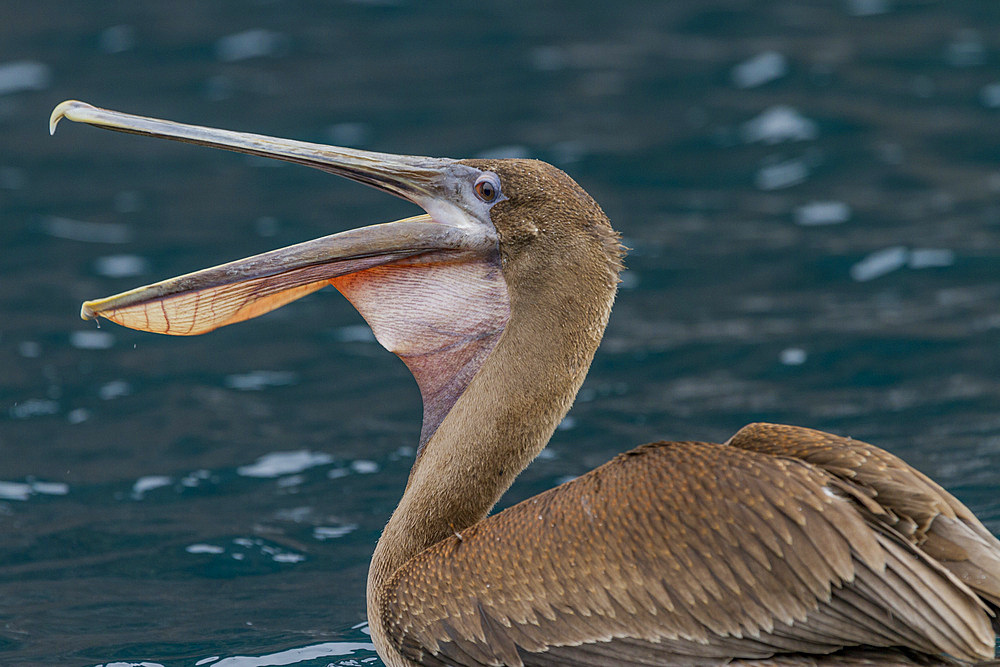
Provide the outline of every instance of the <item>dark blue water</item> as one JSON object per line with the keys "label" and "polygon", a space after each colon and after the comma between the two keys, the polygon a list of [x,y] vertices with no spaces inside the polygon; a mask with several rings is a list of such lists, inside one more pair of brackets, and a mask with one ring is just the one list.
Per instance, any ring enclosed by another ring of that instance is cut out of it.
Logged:
{"label": "dark blue water", "polygon": [[265,317],[194,339],[159,337],[77,320],[80,301],[347,228],[415,214],[406,203],[311,170],[67,124],[51,139],[45,130],[50,108],[67,97],[146,115],[392,152],[449,156],[534,155],[566,169],[602,203],[633,252],[605,342],[569,419],[504,500],[507,505],[580,473],[641,442],[662,438],[722,440],[748,421],[775,420],[830,430],[885,446],[937,479],[1000,530],[1000,4],[975,0],[732,1],[579,3],[304,2],[136,3],[41,1],[0,6],[0,615],[0,664],[300,665],[378,664],[365,632],[364,582],[370,550],[402,490],[419,430],[419,394],[401,362],[374,344],[361,320],[335,291],[320,292]]}

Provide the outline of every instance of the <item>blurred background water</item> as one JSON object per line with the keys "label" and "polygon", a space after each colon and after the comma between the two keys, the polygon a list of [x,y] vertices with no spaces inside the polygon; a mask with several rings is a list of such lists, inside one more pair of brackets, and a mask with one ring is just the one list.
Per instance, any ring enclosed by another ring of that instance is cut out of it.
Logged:
{"label": "blurred background water", "polygon": [[122,2],[7,0],[0,9],[0,664],[296,665],[379,664],[365,633],[364,581],[369,554],[403,487],[420,427],[419,394],[401,362],[376,345],[363,322],[336,292],[325,290],[258,320],[192,339],[161,337],[77,320],[80,301],[340,230],[415,214],[407,203],[316,171],[215,151],[104,132],[67,123],[50,139],[46,125],[52,106],[68,97],[143,115],[391,152],[443,156],[534,156],[571,173],[604,207],[633,250],[609,331],[577,403],[549,446],[502,502],[507,505],[576,475],[641,442],[664,438],[723,440],[748,421],[773,420],[830,430],[885,446],[936,478],[975,510],[995,533],[1000,523],[1000,3],[971,0],[743,0],[480,3],[393,1]]}

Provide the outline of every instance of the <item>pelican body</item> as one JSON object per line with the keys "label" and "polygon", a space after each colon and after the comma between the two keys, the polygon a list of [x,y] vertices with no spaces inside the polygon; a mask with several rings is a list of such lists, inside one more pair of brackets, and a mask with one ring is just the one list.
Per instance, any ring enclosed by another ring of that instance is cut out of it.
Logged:
{"label": "pelican body", "polygon": [[819,665],[980,663],[993,660],[1000,598],[1000,544],[967,508],[937,484],[888,452],[862,442],[794,426],[752,424],[724,443],[664,442],[642,445],[585,475],[491,516],[489,511],[528,463],[542,450],[571,405],[602,337],[615,295],[623,256],[618,237],[598,204],[563,171],[534,160],[455,160],[382,154],[192,126],[109,111],[71,100],[53,110],[51,130],[62,117],[113,130],[161,137],[296,162],[371,185],[420,205],[425,215],[344,232],[84,303],[84,318],[102,317],[131,328],[176,335],[196,334],[255,317],[331,283],[355,305],[384,347],[402,357],[418,382],[425,408],[419,448],[403,495],[374,550],[367,586],[368,619],[375,648],[389,667],[424,665]]}

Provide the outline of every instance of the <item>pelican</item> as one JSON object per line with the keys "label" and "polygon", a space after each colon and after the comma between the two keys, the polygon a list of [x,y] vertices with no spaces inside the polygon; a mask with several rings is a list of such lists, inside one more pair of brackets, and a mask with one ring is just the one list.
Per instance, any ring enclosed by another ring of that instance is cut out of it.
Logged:
{"label": "pelican", "polygon": [[123,132],[164,138],[298,163],[376,187],[422,207],[424,215],[347,231],[83,303],[82,315],[161,334],[192,335],[253,318],[330,284],[345,295],[367,321],[380,343],[403,360],[419,384],[424,417],[417,452],[404,493],[375,547],[367,583],[368,621],[376,650],[387,666],[756,665],[963,664],[993,660],[1000,602],[1000,544],[971,511],[936,483],[892,454],[863,442],[794,426],[751,424],[722,444],[660,441],[627,451],[591,472],[491,516],[490,511],[515,478],[542,450],[575,398],[603,335],[617,288],[624,250],[601,207],[569,175],[542,161],[514,159],[457,160],[384,154],[188,125],[101,109],[75,100],[55,107],[49,130],[62,118]]}

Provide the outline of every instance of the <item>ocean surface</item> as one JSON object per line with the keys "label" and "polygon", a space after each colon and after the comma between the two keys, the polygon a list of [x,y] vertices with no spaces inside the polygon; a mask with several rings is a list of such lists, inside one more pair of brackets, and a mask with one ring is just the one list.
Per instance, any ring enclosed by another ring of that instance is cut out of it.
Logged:
{"label": "ocean surface", "polygon": [[995,533],[1000,524],[1000,3],[977,0],[761,0],[475,3],[398,0],[120,3],[100,1],[11,0],[0,5],[0,665],[379,666],[367,634],[364,585],[369,555],[405,484],[420,428],[420,395],[401,361],[378,346],[359,316],[337,292],[327,289],[259,319],[190,339],[157,336],[79,320],[79,302],[337,231],[416,214],[416,208],[371,189],[305,168],[65,123],[49,137],[48,114],[64,98],[175,120],[389,152],[453,157],[530,155],[564,168],[600,202],[632,251],[607,335],[577,402],[548,447],[504,498],[504,507],[577,475],[636,445],[658,439],[724,440],[745,423],[765,419],[825,429],[886,447],[936,479],[971,507]]}

